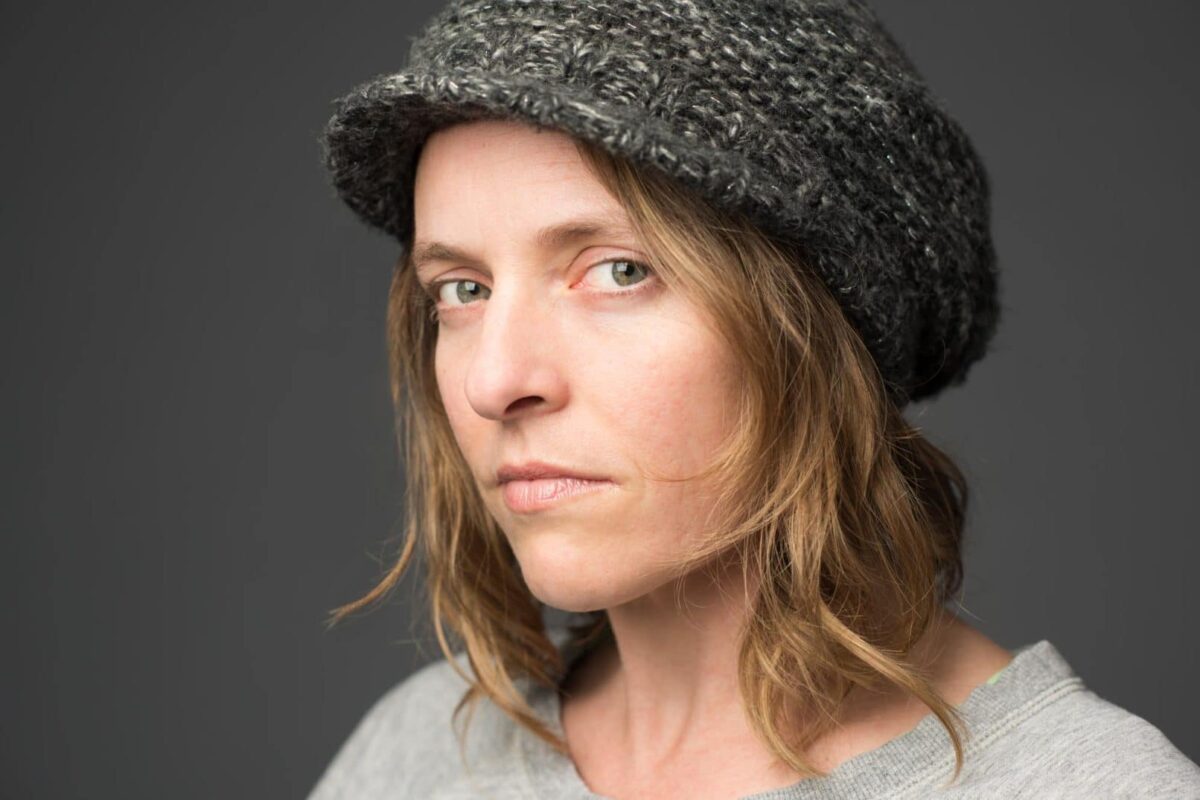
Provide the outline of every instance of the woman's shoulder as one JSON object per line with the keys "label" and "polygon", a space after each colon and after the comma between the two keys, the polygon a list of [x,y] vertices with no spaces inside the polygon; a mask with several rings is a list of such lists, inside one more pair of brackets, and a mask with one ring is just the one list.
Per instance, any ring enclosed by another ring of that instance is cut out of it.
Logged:
{"label": "woman's shoulder", "polygon": [[[970,706],[991,718],[982,739],[971,743],[976,757],[966,784],[981,796],[993,796],[992,791],[1002,792],[1003,796],[1106,797],[1139,798],[1163,797],[1200,799],[1200,766],[1179,750],[1155,724],[1088,688],[1050,641],[1043,640],[1028,648],[1013,676],[1002,675],[1011,682],[1028,682],[1031,690],[1027,694],[1014,684],[1005,690],[1022,701],[1001,708],[1002,693],[984,693]],[[995,709],[986,709],[983,705],[994,697],[998,699]]]}
{"label": "woman's shoulder", "polygon": [[1200,767],[1177,748],[1159,728],[1145,718],[1099,695],[1085,686],[1060,698],[1018,724],[1008,741],[1028,766],[1031,774],[1069,776],[1071,784],[1084,792],[1080,796],[1193,798],[1200,800]]}
{"label": "woman's shoulder", "polygon": [[[454,797],[456,784],[469,779],[452,722],[453,711],[469,686],[445,657],[425,665],[384,692],[367,710],[326,768],[308,800],[332,800],[339,798],[362,800],[387,797]],[[512,747],[513,722],[485,697],[476,706],[465,740],[465,755],[472,769],[491,760],[503,760]],[[458,664],[467,675],[472,674],[465,656],[457,654]],[[460,726],[466,721],[467,709],[458,717]]]}
{"label": "woman's shoulder", "polygon": [[337,798],[369,798],[387,796],[412,796],[413,782],[432,777],[427,772],[445,769],[449,760],[443,756],[453,755],[453,743],[447,751],[449,727],[439,724],[447,706],[453,707],[450,697],[455,691],[453,669],[444,657],[419,669],[384,692],[359,720],[327,766],[309,796],[309,800],[333,800]]}

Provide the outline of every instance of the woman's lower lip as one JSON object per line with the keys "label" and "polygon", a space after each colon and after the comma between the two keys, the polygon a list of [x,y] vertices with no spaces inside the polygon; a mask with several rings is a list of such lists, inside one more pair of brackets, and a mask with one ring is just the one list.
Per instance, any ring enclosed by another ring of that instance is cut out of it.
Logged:
{"label": "woman's lower lip", "polygon": [[554,506],[570,498],[615,486],[613,482],[606,480],[589,480],[574,478],[544,478],[531,480],[514,480],[504,483],[501,488],[506,505],[513,511],[519,513],[538,511]]}

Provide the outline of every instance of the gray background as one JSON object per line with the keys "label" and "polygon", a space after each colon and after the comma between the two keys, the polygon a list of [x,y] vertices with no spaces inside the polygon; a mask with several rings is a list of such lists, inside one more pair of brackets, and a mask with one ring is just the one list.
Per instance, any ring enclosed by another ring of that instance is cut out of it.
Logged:
{"label": "gray background", "polygon": [[[371,701],[437,652],[415,620],[418,584],[411,576],[386,607],[327,634],[323,612],[358,595],[377,576],[400,517],[399,470],[391,435],[383,334],[384,302],[394,244],[359,225],[326,186],[316,137],[336,97],[361,80],[399,66],[410,35],[436,4],[146,3],[5,6],[2,14],[3,258],[3,631],[0,792],[5,797],[302,797]],[[960,460],[973,485],[965,603],[976,625],[1009,648],[1049,638],[1096,692],[1158,725],[1193,760],[1200,758],[1197,706],[1195,454],[1197,368],[1189,321],[1199,288],[1195,236],[1199,82],[1194,37],[1200,17],[1192,2],[888,0],[876,7],[977,143],[993,179],[995,233],[1003,270],[1004,319],[992,353],[964,386],[910,409],[910,417]]]}

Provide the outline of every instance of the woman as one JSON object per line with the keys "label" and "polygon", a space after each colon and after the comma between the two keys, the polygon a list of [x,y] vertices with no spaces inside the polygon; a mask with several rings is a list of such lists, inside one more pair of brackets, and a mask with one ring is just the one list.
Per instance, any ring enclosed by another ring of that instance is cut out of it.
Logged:
{"label": "woman", "polygon": [[[904,405],[962,381],[993,335],[999,312],[984,170],[961,129],[937,106],[896,44],[859,2],[452,2],[415,40],[406,72],[377,78],[344,97],[326,132],[328,164],[341,197],[365,220],[403,244],[390,292],[388,332],[394,395],[408,483],[408,536],[397,563],[366,596],[335,611],[335,620],[382,599],[420,549],[426,561],[434,626],[445,657],[401,682],[372,708],[327,769],[311,797],[782,798],[833,797],[1200,796],[1200,770],[1149,723],[1091,693],[1046,639],[1010,653],[944,607],[960,592],[967,488],[956,465],[903,419]],[[546,627],[544,609],[573,611],[575,625]]]}

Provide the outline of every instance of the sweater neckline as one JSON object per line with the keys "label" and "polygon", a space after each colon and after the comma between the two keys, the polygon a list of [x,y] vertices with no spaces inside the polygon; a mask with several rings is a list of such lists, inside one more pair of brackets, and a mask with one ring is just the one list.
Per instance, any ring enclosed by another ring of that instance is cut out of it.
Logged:
{"label": "sweater neckline", "polygon": [[[787,786],[743,796],[737,800],[865,800],[881,796],[895,797],[940,776],[943,783],[950,779],[955,764],[951,740],[936,716],[929,712],[910,730],[876,748],[847,759],[824,777],[803,780]],[[1013,650],[1014,659],[994,676],[991,682],[980,683],[958,707],[970,731],[964,738],[964,770],[970,765],[971,757],[1020,719],[1060,695],[1085,688],[1080,678],[1051,641],[1042,639]],[[524,778],[533,797],[552,800],[608,800],[590,790],[577,771],[574,761],[524,730],[519,737],[520,756],[525,768]],[[556,735],[565,737],[561,722],[561,702],[557,691],[540,686],[532,688],[529,699],[534,709]],[[562,651],[567,667],[584,652],[584,648],[568,648],[566,628],[551,628],[547,634]]]}

